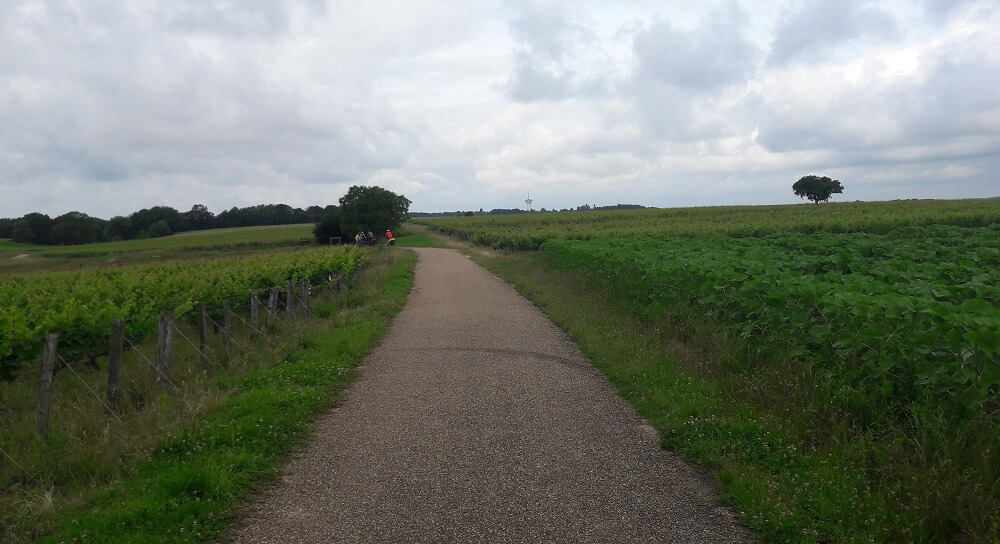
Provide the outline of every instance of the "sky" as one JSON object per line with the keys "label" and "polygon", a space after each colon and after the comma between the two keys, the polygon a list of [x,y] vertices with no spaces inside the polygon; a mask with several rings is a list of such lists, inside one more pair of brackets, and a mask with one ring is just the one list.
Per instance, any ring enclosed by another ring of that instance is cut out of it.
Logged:
{"label": "sky", "polygon": [[411,199],[411,211],[431,212],[523,207],[529,193],[535,209],[630,203],[664,207],[802,202],[790,189],[795,180],[810,173],[839,179],[846,189],[832,200],[1000,197],[1000,3],[995,0],[743,0],[530,2],[521,0],[413,2],[409,0],[0,0],[0,218],[38,211],[54,217],[74,210],[105,219],[161,204],[185,211],[200,203],[216,213],[237,206],[284,203],[297,207],[333,204],[353,185],[378,185]]}

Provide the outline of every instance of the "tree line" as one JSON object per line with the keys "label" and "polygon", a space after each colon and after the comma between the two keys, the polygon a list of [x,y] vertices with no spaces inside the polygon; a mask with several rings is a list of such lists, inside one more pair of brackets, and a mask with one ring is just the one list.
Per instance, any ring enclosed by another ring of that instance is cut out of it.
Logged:
{"label": "tree line", "polygon": [[159,206],[140,210],[127,216],[116,216],[106,220],[75,211],[52,218],[45,214],[34,212],[18,218],[0,218],[0,238],[8,238],[16,242],[43,245],[74,245],[101,242],[161,237],[181,232],[221,228],[311,223],[317,223],[338,209],[335,205],[294,208],[285,204],[267,204],[242,208],[236,207],[214,214],[205,205],[195,204],[189,211],[181,212],[171,207]]}
{"label": "tree line", "polygon": [[442,217],[470,216],[493,215],[508,215],[530,213],[541,213],[585,211],[629,210],[640,209],[646,209],[646,206],[635,204],[620,204],[603,206],[584,204],[575,208],[551,209],[541,208],[537,210],[528,211],[520,208],[495,208],[485,212],[482,208],[478,211],[425,212],[412,212],[408,215],[413,218]]}

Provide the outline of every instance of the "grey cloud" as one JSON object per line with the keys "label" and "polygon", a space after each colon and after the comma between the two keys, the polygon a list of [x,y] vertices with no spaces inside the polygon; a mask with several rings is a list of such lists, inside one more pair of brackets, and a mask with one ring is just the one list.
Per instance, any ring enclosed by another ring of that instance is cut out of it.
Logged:
{"label": "grey cloud", "polygon": [[695,31],[683,31],[664,21],[657,22],[635,36],[633,49],[637,65],[632,79],[624,91],[634,97],[637,110],[645,127],[658,136],[673,140],[718,136],[704,132],[725,131],[725,127],[703,114],[695,114],[695,108],[712,102],[719,93],[732,86],[743,84],[755,73],[760,51],[747,36],[746,29],[748,23],[746,15],[735,3],[726,8],[707,13]]}
{"label": "grey cloud", "polygon": [[[88,2],[89,12],[42,10],[28,20],[10,16],[0,21],[10,44],[0,43],[4,51],[39,47],[39,57],[0,66],[0,76],[9,84],[0,86],[0,158],[0,184],[49,183],[63,178],[83,183],[133,181],[138,177],[190,175],[227,179],[218,169],[225,162],[225,172],[263,170],[307,183],[361,179],[380,169],[402,166],[417,137],[387,105],[367,95],[364,85],[304,78],[291,84],[275,71],[274,58],[258,58],[260,50],[244,51],[239,45],[220,39],[213,57],[192,48],[188,41],[166,31],[156,16]],[[268,31],[278,31],[283,20],[279,14]],[[15,30],[25,23],[35,30],[22,35]],[[253,184],[257,180],[243,176],[231,182]],[[228,10],[230,5],[223,3],[212,9]]]}
{"label": "grey cloud", "polygon": [[595,78],[577,65],[578,58],[582,56],[588,42],[593,42],[592,35],[585,25],[563,9],[558,7],[538,8],[532,7],[523,10],[510,21],[509,27],[518,44],[513,56],[514,72],[507,81],[506,90],[513,101],[528,102],[543,100],[560,100],[576,95],[592,95],[604,92],[605,86],[599,77]]}
{"label": "grey cloud", "polygon": [[926,0],[924,4],[924,12],[934,20],[941,21],[945,20],[964,6],[975,2],[977,0]]}
{"label": "grey cloud", "polygon": [[633,49],[638,62],[638,77],[653,81],[662,82],[678,88],[693,91],[711,91],[726,85],[743,81],[754,72],[758,50],[745,34],[746,16],[735,5],[724,11],[718,11],[705,19],[696,31],[686,32],[676,29],[668,22],[658,22],[636,36]]}
{"label": "grey cloud", "polygon": [[755,112],[759,128],[758,142],[771,152],[818,150],[848,154],[855,163],[897,161],[959,160],[986,155],[1000,155],[1000,140],[995,136],[1000,128],[1000,97],[986,81],[1000,80],[1000,62],[963,47],[934,50],[921,59],[922,72],[910,78],[871,81],[869,85],[844,86],[842,82],[816,80],[815,85],[842,89],[832,99],[813,109],[806,109],[806,101],[793,94],[775,93],[767,97],[756,95],[748,99],[744,107]]}
{"label": "grey cloud", "polygon": [[898,33],[897,23],[889,13],[872,6],[871,0],[809,0],[798,7],[797,11],[786,12],[776,31],[768,62],[779,65],[798,60],[812,60],[823,57],[838,46],[864,38],[879,40],[892,38]]}
{"label": "grey cloud", "polygon": [[326,0],[307,0],[303,2],[274,2],[270,0],[245,0],[225,2],[207,2],[203,0],[178,0],[167,4],[163,8],[167,28],[184,33],[204,33],[224,35],[238,38],[255,37],[269,37],[285,33],[290,28],[294,10],[301,5],[309,14],[320,15],[326,11]]}
{"label": "grey cloud", "polygon": [[[1000,81],[1000,62],[989,56],[981,55],[962,57],[958,51],[947,51],[940,57],[929,61],[927,74],[919,87],[900,92],[888,103],[901,119],[901,125],[906,133],[921,139],[952,137],[986,136],[993,138],[1000,127],[1000,96],[989,82]],[[1000,152],[1000,141],[993,150]]]}

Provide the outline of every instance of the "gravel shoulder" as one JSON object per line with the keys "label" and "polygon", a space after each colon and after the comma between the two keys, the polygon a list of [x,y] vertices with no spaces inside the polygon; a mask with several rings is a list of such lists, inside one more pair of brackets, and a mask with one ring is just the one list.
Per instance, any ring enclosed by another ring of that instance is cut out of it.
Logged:
{"label": "gravel shoulder", "polygon": [[369,355],[342,403],[317,421],[315,438],[291,461],[282,478],[246,509],[242,523],[232,531],[232,542],[753,542],[752,538],[730,511],[719,506],[705,478],[660,447],[655,433],[613,389],[566,335],[512,288],[453,249],[420,249],[413,293],[381,345]]}

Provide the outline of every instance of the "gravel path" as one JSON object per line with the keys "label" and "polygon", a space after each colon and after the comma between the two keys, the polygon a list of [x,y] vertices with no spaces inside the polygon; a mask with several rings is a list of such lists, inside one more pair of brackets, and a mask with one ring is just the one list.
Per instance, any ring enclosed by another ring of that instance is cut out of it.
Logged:
{"label": "gravel path", "polygon": [[413,293],[382,344],[370,354],[342,404],[318,420],[315,438],[290,464],[282,481],[261,495],[232,534],[233,542],[748,542],[752,540],[730,512],[716,506],[705,479],[659,447],[654,430],[643,422],[581,354],[567,336],[515,290],[454,250],[420,249]]}

